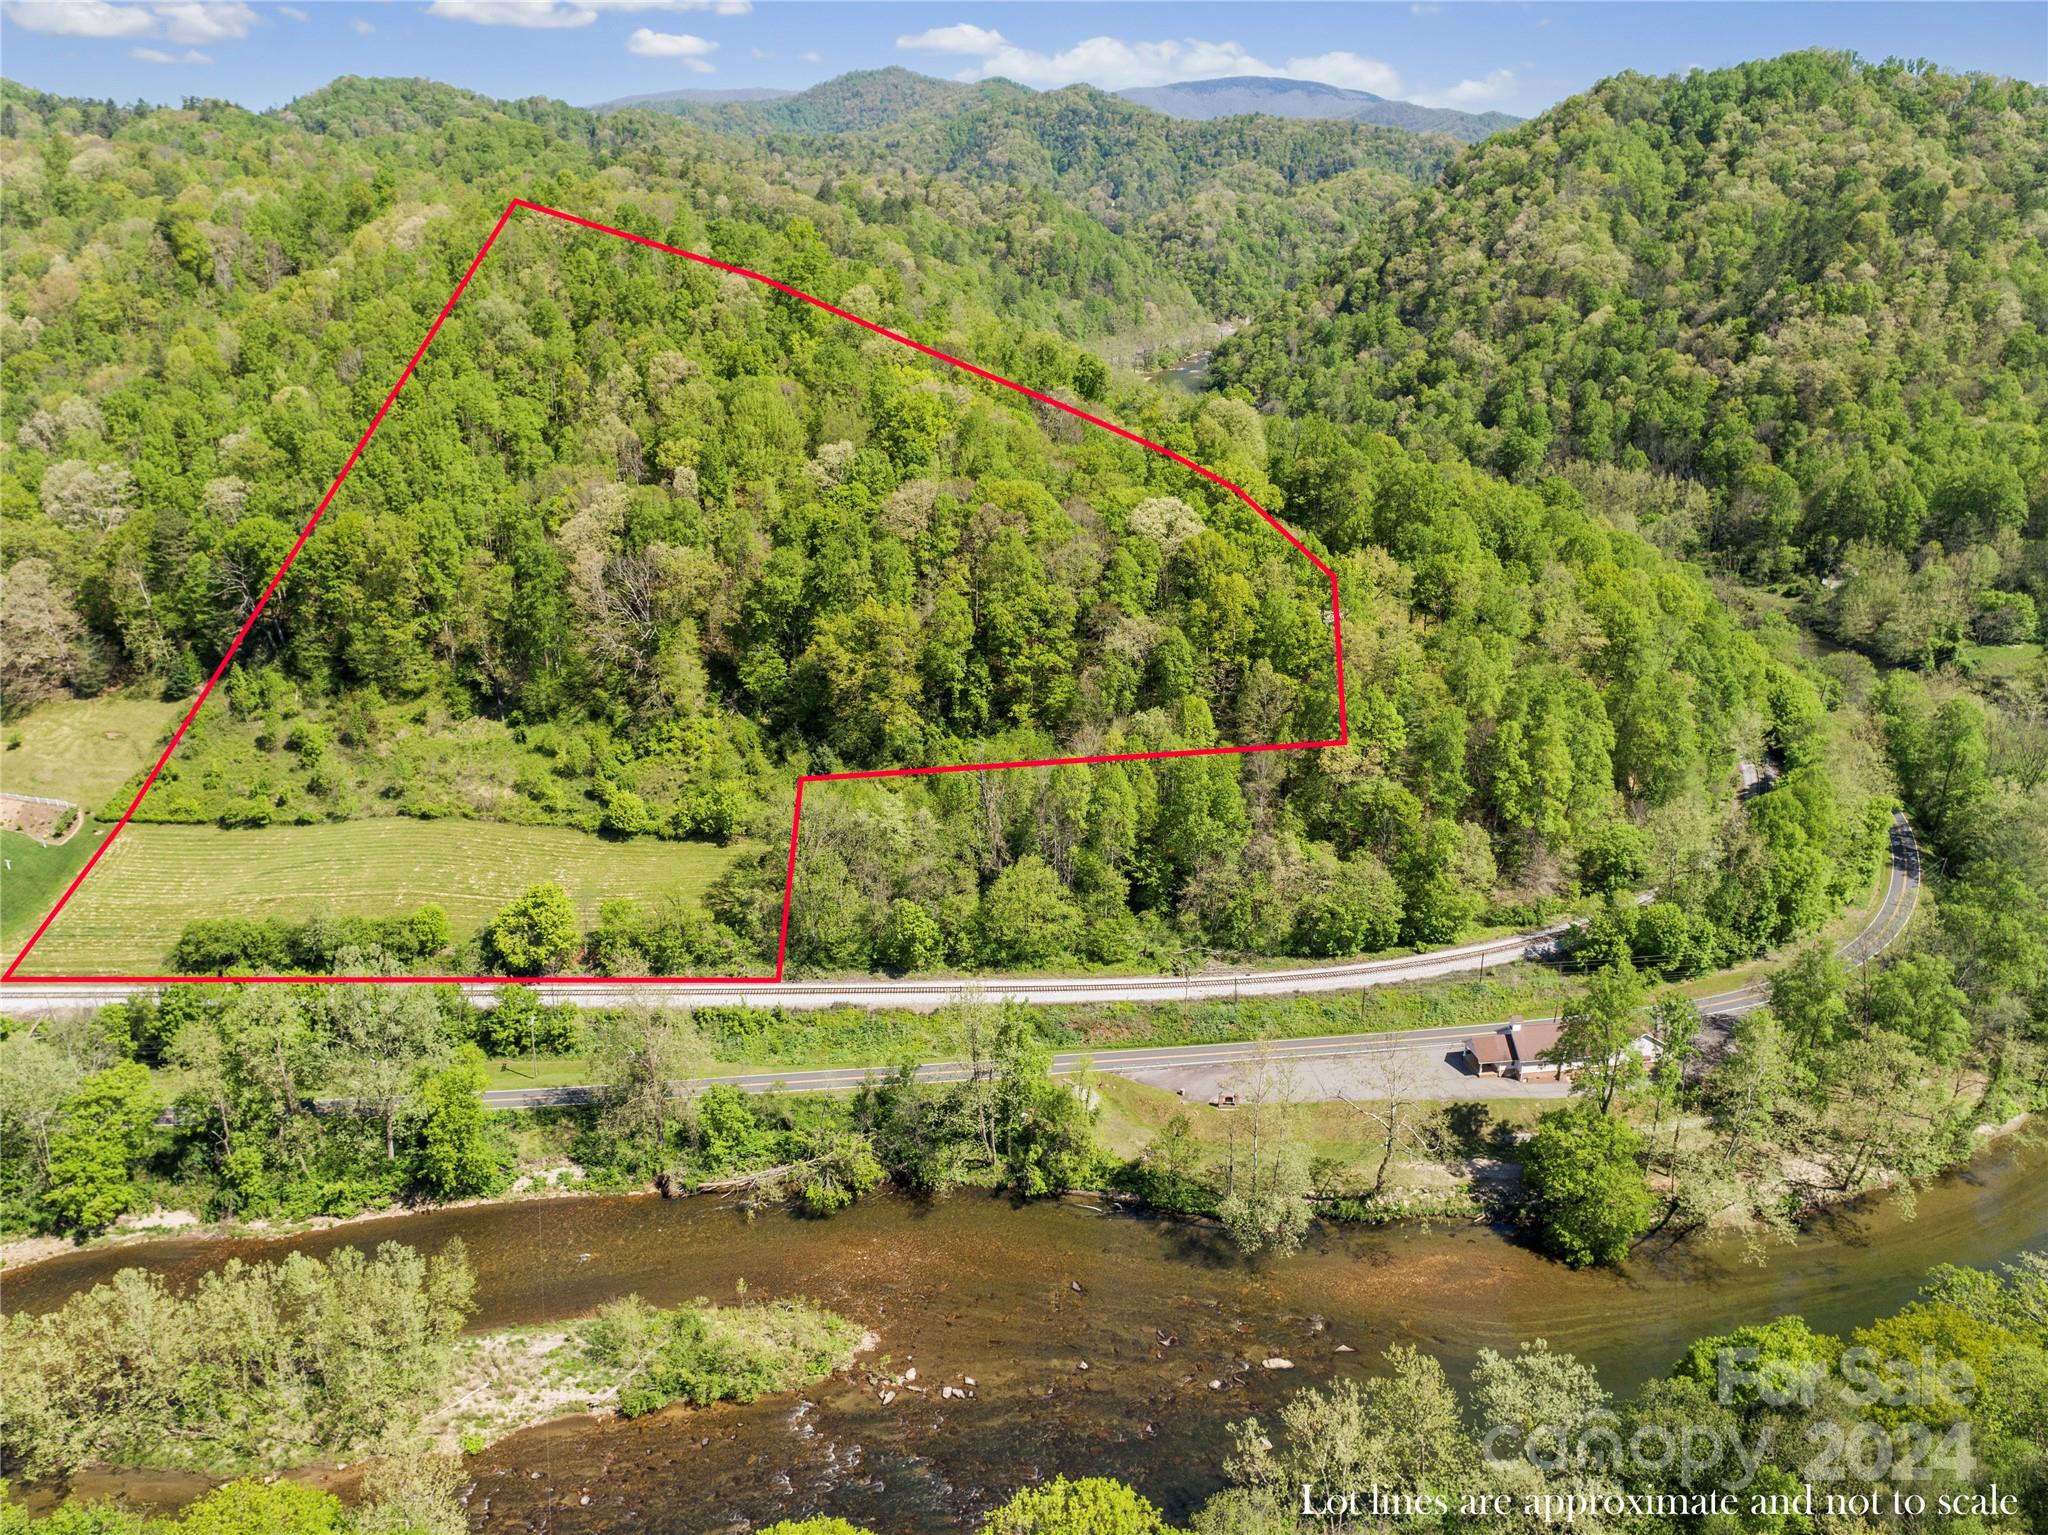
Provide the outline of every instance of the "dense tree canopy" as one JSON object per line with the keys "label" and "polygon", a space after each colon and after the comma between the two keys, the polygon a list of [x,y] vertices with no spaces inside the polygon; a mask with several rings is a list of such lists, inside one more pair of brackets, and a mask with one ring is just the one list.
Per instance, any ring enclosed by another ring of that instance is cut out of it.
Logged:
{"label": "dense tree canopy", "polygon": [[[1982,549],[1987,562],[1959,571],[1961,622],[1988,593],[2030,594],[2026,604],[1991,595],[1981,623],[2018,632],[2040,606],[2043,565],[2018,542],[2043,537],[2044,459],[2039,423],[2048,409],[2048,274],[2040,232],[2048,197],[2048,96],[2027,83],[1812,52],[1679,77],[1617,76],[1459,157],[1437,186],[1403,203],[1325,273],[1224,349],[1217,372],[1292,411],[1312,410],[1433,444],[1520,478],[1567,461],[1684,476],[1710,488],[1710,501],[1669,512],[1668,542],[1723,550],[1766,577],[1803,566],[1903,586],[1906,566]],[[1860,598],[1859,612],[1894,601],[1888,591]]]}
{"label": "dense tree canopy", "polygon": [[[1610,888],[1615,817],[1640,821],[1666,870],[1742,855],[1763,871],[1714,909],[1708,881],[1684,899],[1705,963],[1804,928],[1856,883],[1872,848],[1862,802],[1817,776],[1800,816],[1716,829],[1704,813],[1767,740],[1804,763],[1826,753],[1812,686],[1731,624],[1699,583],[1556,479],[1524,487],[1314,422],[1270,424],[1238,400],[1171,397],[1118,384],[1076,343],[1108,323],[1003,252],[922,245],[913,209],[810,187],[771,152],[670,119],[491,104],[420,82],[341,82],[267,118],[212,104],[134,116],[12,91],[8,430],[0,486],[22,649],[9,696],[141,684],[181,693],[214,664],[511,187],[756,268],[1072,398],[1104,394],[1132,426],[1233,479],[1327,554],[1344,583],[1352,747],[1308,758],[1215,759],[818,791],[805,822],[792,957],[813,969],[1162,961],[1186,946],[1324,955],[1451,940],[1481,918],[1516,921],[1591,877]],[[1238,498],[1172,462],[962,376],[754,284],[531,214],[510,223],[140,814],[242,828],[389,813],[569,824],[611,837],[784,838],[791,771],[1204,746],[1334,735],[1329,595],[1323,580]],[[467,960],[517,970],[697,971],[762,963],[779,939],[780,861],[770,853],[714,890],[711,922],[655,899],[622,900],[577,941],[509,910]],[[1167,135],[1176,165],[1217,171],[1204,146],[1268,129],[1203,123]],[[1086,93],[1030,106],[1034,145],[1074,113],[1151,115]],[[1011,132],[995,104],[946,131]],[[1177,170],[1138,202],[1187,196]],[[1081,220],[1135,262],[1131,241]]]}

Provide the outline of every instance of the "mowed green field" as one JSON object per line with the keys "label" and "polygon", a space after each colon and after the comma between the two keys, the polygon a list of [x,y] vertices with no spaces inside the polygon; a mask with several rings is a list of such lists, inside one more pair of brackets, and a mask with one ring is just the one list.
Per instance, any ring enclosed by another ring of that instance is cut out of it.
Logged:
{"label": "mowed green field", "polygon": [[4,723],[5,750],[0,752],[0,790],[16,794],[62,799],[80,804],[89,815],[139,770],[152,763],[189,702],[108,698],[52,700]]}
{"label": "mowed green field", "polygon": [[25,974],[159,973],[185,924],[202,917],[239,916],[302,921],[313,916],[391,915],[434,902],[445,909],[459,939],[469,936],[530,884],[552,880],[566,888],[587,928],[603,901],[618,897],[646,899],[676,891],[694,898],[746,848],[645,840],[612,842],[569,829],[454,820],[428,821],[395,818],[249,830],[134,824],[122,832],[23,966]]}
{"label": "mowed green field", "polygon": [[92,853],[110,827],[89,821],[69,842],[52,848],[18,832],[0,832],[0,952],[0,968],[4,968]]}

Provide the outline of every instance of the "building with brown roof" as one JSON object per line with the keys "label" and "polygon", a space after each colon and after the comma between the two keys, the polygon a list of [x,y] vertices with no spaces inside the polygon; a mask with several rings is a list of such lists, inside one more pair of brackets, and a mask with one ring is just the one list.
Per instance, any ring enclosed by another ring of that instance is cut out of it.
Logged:
{"label": "building with brown roof", "polygon": [[1468,1064],[1478,1075],[1504,1075],[1513,1058],[1506,1030],[1495,1030],[1467,1039],[1465,1054]]}
{"label": "building with brown roof", "polygon": [[1561,1036],[1561,1025],[1556,1022],[1516,1023],[1510,1022],[1506,1034],[1513,1061],[1510,1074],[1519,1079],[1528,1080],[1548,1075],[1563,1079],[1582,1063],[1559,1063],[1543,1059],[1544,1055],[1555,1048]]}
{"label": "building with brown roof", "polygon": [[1526,1023],[1515,1017],[1505,1027],[1468,1038],[1464,1054],[1469,1067],[1478,1075],[1495,1075],[1527,1080],[1548,1076],[1568,1076],[1573,1068],[1542,1059],[1544,1053],[1556,1047],[1562,1028],[1555,1022]]}
{"label": "building with brown roof", "polygon": [[[1558,1021],[1525,1022],[1515,1017],[1504,1027],[1473,1036],[1467,1040],[1463,1057],[1474,1074],[1500,1076],[1518,1080],[1567,1080],[1589,1063],[1582,1061],[1559,1061],[1545,1058],[1558,1047],[1563,1029]],[[1656,1058],[1655,1040],[1645,1033],[1627,1047],[1641,1056],[1647,1065]]]}

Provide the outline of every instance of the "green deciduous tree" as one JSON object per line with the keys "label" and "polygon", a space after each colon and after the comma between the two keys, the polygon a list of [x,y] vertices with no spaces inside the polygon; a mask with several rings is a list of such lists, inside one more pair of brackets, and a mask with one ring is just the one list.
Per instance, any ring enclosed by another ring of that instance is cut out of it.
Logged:
{"label": "green deciduous tree", "polygon": [[685,1106],[677,1094],[685,1080],[701,1075],[709,1060],[708,1051],[691,1017],[668,1009],[637,1008],[605,1016],[592,1034],[591,1069],[603,1087],[594,1132],[601,1144],[603,1158],[609,1165],[644,1177],[667,1171],[672,1166]]}
{"label": "green deciduous tree", "polygon": [[1632,1047],[1645,1030],[1646,1020],[1640,1015],[1647,992],[1636,969],[1625,955],[1588,976],[1579,995],[1563,1012],[1558,1042],[1547,1054],[1551,1060],[1578,1066],[1577,1085],[1597,1095],[1602,1114],[1611,1111],[1618,1091],[1643,1071],[1643,1061]]}
{"label": "green deciduous tree", "polygon": [[1232,1082],[1238,1100],[1229,1117],[1223,1155],[1215,1176],[1222,1192],[1215,1209],[1227,1233],[1243,1252],[1285,1255],[1298,1249],[1306,1233],[1310,1214],[1307,1198],[1313,1184],[1309,1156],[1299,1136],[1297,1090],[1289,1067],[1263,1045]]}
{"label": "green deciduous tree", "polygon": [[931,970],[944,963],[946,951],[944,933],[937,921],[921,904],[908,898],[898,898],[892,902],[878,950],[878,958],[891,970],[902,974]]}
{"label": "green deciduous tree", "polygon": [[1002,871],[983,898],[980,917],[980,944],[984,959],[993,966],[1041,965],[1071,951],[1079,937],[1082,915],[1052,868],[1039,856],[1028,855]]}
{"label": "green deciduous tree", "polygon": [[1540,1233],[1547,1248],[1573,1266],[1620,1263],[1653,1219],[1654,1199],[1644,1177],[1641,1162],[1642,1136],[1622,1119],[1601,1113],[1589,1105],[1577,1104],[1543,1113],[1523,1156],[1524,1175],[1536,1199]]}
{"label": "green deciduous tree", "polygon": [[132,1166],[144,1150],[158,1105],[147,1070],[137,1063],[124,1062],[85,1079],[61,1107],[59,1127],[49,1136],[44,1209],[61,1229],[94,1233],[134,1207],[136,1194],[131,1178]]}
{"label": "green deciduous tree", "polygon": [[462,1048],[451,1065],[428,1076],[421,1087],[414,1139],[414,1178],[435,1198],[451,1199],[488,1193],[500,1177],[500,1157],[492,1141],[482,1097],[486,1082],[483,1053],[473,1045]]}
{"label": "green deciduous tree", "polygon": [[1068,1479],[1062,1475],[1041,1486],[1024,1489],[989,1514],[981,1526],[981,1535],[1172,1535],[1172,1529],[1156,1506],[1123,1482],[1105,1478]]}
{"label": "green deciduous tree", "polygon": [[[1303,1390],[1282,1407],[1270,1431],[1258,1417],[1232,1425],[1233,1451],[1224,1462],[1231,1481],[1298,1513],[1303,1485],[1337,1496],[1353,1489],[1398,1489],[1416,1498],[1455,1492],[1475,1452],[1462,1426],[1458,1398],[1437,1361],[1402,1343],[1384,1354],[1387,1371],[1364,1380],[1344,1379],[1325,1390]],[[1343,1529],[1345,1516],[1338,1512],[1321,1523],[1325,1529]]]}
{"label": "green deciduous tree", "polygon": [[559,885],[543,883],[530,886],[524,894],[499,912],[488,928],[488,942],[494,958],[505,971],[517,975],[543,975],[562,969],[575,960],[581,946],[575,912],[565,891]]}

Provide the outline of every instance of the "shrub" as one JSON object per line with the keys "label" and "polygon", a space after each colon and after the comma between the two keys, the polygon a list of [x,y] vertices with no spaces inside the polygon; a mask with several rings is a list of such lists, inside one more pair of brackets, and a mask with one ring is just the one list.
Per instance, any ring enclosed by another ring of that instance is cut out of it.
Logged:
{"label": "shrub", "polygon": [[1104,1478],[1069,1480],[1062,1475],[1041,1486],[1024,1489],[988,1516],[981,1535],[1173,1535],[1173,1530],[1155,1505],[1124,1483]]}
{"label": "shrub", "polygon": [[558,1056],[573,1054],[584,1042],[577,1010],[569,1005],[544,1006],[530,987],[506,986],[499,988],[494,1007],[477,1012],[473,1038],[491,1056],[539,1055]]}
{"label": "shrub", "polygon": [[1611,822],[1595,832],[1579,857],[1580,880],[1591,892],[1600,894],[1635,889],[1648,874],[1649,842],[1645,833],[1624,822]]}
{"label": "shrub", "polygon": [[189,1507],[176,1525],[178,1535],[341,1535],[350,1528],[343,1506],[332,1493],[291,1481],[263,1482],[245,1479],[218,1486]]}
{"label": "shrub", "polygon": [[315,917],[297,926],[274,919],[218,918],[197,920],[186,927],[173,951],[172,965],[183,974],[258,973],[288,971],[317,974],[333,973],[345,953],[374,949],[401,963],[414,963],[448,947],[453,935],[447,916],[438,906],[427,905],[409,915],[384,918],[346,917]]}
{"label": "shrub", "polygon": [[291,968],[292,931],[285,923],[227,916],[196,920],[185,928],[172,952],[172,967],[179,973],[192,975],[271,972]]}
{"label": "shrub", "polygon": [[627,838],[652,832],[655,828],[655,823],[643,798],[630,790],[614,789],[607,794],[599,828],[602,833],[610,837]]}
{"label": "shrub", "polygon": [[922,905],[910,899],[900,898],[892,903],[880,944],[879,957],[890,971],[901,974],[932,970],[943,964],[945,957],[944,935],[938,923]]}
{"label": "shrub", "polygon": [[721,1401],[750,1402],[767,1393],[796,1389],[850,1364],[861,1334],[848,1320],[799,1300],[714,1309],[704,1299],[667,1311],[648,1306],[634,1295],[606,1306],[579,1330],[584,1357],[602,1369],[619,1372],[620,1415],[638,1417],[679,1400],[702,1406]]}

